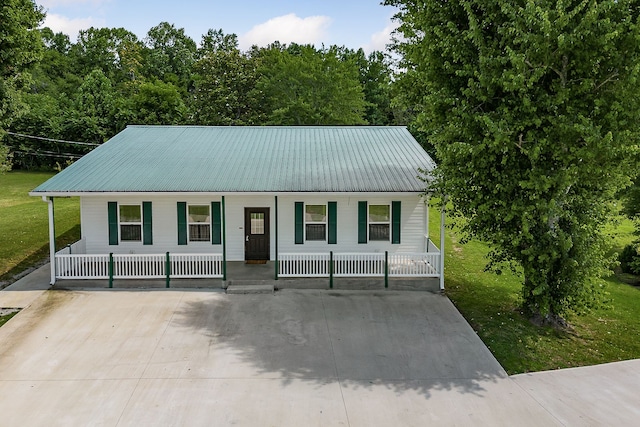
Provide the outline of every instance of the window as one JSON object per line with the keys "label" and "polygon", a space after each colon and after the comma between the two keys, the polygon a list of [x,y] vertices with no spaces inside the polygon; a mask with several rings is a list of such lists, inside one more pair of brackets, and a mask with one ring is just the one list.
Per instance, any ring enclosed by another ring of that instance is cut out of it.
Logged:
{"label": "window", "polygon": [[389,205],[369,205],[368,215],[369,233],[369,241],[390,241],[390,233],[391,211]]}
{"label": "window", "polygon": [[211,229],[210,222],[210,207],[207,205],[188,205],[188,219],[189,241],[209,241]]}
{"label": "window", "polygon": [[120,241],[142,241],[142,211],[140,205],[119,205],[119,212],[120,236]]}
{"label": "window", "polygon": [[326,240],[327,214],[327,209],[326,205],[305,205],[305,233],[307,241],[322,241]]}
{"label": "window", "polygon": [[337,202],[333,201],[329,201],[325,204],[321,205],[307,205],[303,202],[295,202],[294,205],[295,244],[304,244],[304,241],[325,241],[329,244],[337,244]]}
{"label": "window", "polygon": [[250,230],[251,234],[256,235],[261,235],[265,234],[265,214],[262,212],[251,212],[250,215]]}

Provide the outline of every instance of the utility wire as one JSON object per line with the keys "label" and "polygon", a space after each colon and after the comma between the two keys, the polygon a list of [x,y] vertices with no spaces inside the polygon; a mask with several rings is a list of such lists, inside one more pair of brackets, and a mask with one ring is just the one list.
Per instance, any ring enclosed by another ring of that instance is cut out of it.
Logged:
{"label": "utility wire", "polygon": [[93,143],[71,141],[55,139],[36,136],[22,134],[9,131],[5,131],[7,134],[19,137],[28,138],[47,141],[79,145],[90,146],[98,146],[101,144]]}
{"label": "utility wire", "polygon": [[78,154],[63,152],[59,152],[44,150],[33,151],[23,150],[18,150],[13,152],[18,152],[30,154],[40,154],[40,153],[44,154],[59,155],[64,156],[79,157],[77,158],[84,156],[84,154]]}
{"label": "utility wire", "polygon": [[14,154],[26,155],[39,156],[49,157],[60,158],[66,158],[73,159],[82,157],[82,156],[66,154],[49,154],[37,152],[15,151],[11,152]]}

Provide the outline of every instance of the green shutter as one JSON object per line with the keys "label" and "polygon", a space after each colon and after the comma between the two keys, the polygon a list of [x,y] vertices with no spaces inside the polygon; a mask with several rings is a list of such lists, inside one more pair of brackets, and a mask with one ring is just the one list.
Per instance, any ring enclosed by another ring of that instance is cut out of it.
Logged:
{"label": "green shutter", "polygon": [[397,244],[401,243],[401,201],[392,201],[392,233],[391,244]]}
{"label": "green shutter", "polygon": [[328,244],[337,244],[337,202],[328,202]]}
{"label": "green shutter", "polygon": [[143,245],[153,245],[152,222],[152,202],[142,202],[143,230]]}
{"label": "green shutter", "polygon": [[109,241],[109,245],[118,245],[118,221],[117,202],[108,202],[108,223]]}
{"label": "green shutter", "polygon": [[212,244],[222,244],[221,233],[222,229],[221,214],[221,202],[211,202],[212,234]]}
{"label": "green shutter", "polygon": [[187,213],[186,202],[177,202],[178,236],[178,245],[187,245]]}
{"label": "green shutter", "polygon": [[304,202],[295,202],[295,244],[304,244]]}
{"label": "green shutter", "polygon": [[358,204],[358,243],[367,243],[367,201],[359,201]]}

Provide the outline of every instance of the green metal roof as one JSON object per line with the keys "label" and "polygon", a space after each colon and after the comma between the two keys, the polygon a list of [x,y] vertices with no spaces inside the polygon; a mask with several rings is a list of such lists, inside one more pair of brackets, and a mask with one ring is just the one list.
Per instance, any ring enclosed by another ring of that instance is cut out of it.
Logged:
{"label": "green metal roof", "polygon": [[421,192],[425,185],[418,177],[418,169],[433,170],[435,163],[404,127],[332,127],[326,126],[280,127],[129,126],[123,131],[35,189],[32,193],[159,192]]}

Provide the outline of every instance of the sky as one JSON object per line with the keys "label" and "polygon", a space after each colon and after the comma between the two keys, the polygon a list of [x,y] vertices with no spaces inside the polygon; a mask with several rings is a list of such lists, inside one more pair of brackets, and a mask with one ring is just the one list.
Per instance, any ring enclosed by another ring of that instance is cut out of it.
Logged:
{"label": "sky", "polygon": [[384,50],[396,25],[391,19],[395,11],[393,7],[380,5],[381,0],[175,0],[35,0],[48,13],[42,26],[50,27],[54,32],[64,32],[75,42],[79,30],[95,27],[122,27],[136,34],[140,39],[144,38],[149,29],[164,21],[174,24],[178,28],[184,28],[186,34],[199,44],[202,36],[210,29],[222,29],[225,34],[235,33],[239,39],[240,48],[245,51],[254,44],[264,46],[276,40],[287,44],[292,42],[313,44],[317,47],[335,45],[356,49],[363,48],[367,53],[373,50]]}

